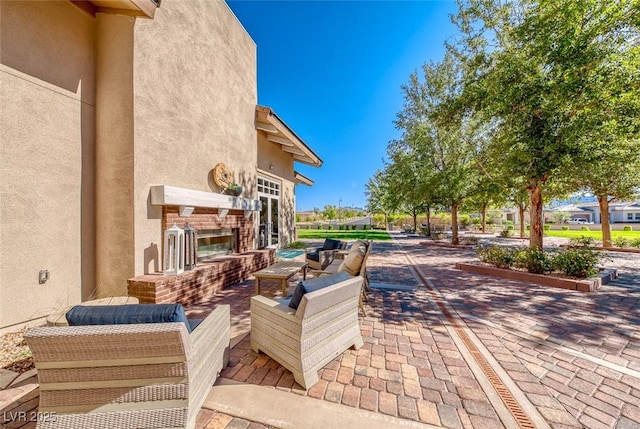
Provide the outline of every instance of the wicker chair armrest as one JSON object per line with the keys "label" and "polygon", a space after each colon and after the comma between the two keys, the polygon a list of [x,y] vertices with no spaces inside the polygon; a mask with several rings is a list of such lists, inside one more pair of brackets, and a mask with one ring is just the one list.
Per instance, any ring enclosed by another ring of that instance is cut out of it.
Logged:
{"label": "wicker chair armrest", "polygon": [[251,313],[256,315],[262,313],[270,313],[270,319],[279,319],[291,323],[300,324],[300,320],[295,315],[295,310],[278,302],[260,295],[258,295],[251,298]]}
{"label": "wicker chair armrest", "polygon": [[219,336],[221,332],[229,337],[230,325],[230,305],[219,305],[193,330],[189,336],[190,342],[192,347],[197,348],[210,343],[211,339]]}
{"label": "wicker chair armrest", "polygon": [[306,275],[310,275],[314,277],[318,277],[322,275],[334,274],[333,272],[326,270],[308,270]]}

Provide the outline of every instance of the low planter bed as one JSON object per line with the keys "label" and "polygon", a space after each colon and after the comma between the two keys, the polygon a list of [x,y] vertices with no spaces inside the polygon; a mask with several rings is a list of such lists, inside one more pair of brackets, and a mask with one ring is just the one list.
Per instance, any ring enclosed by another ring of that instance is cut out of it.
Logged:
{"label": "low planter bed", "polygon": [[598,277],[587,279],[577,279],[567,278],[550,275],[535,274],[517,270],[498,268],[492,266],[486,265],[467,263],[456,263],[456,268],[465,271],[479,274],[532,283],[546,286],[586,292],[592,292],[598,289],[602,285],[617,278],[617,271],[612,269],[605,269],[601,270]]}
{"label": "low planter bed", "polygon": [[446,241],[441,241],[434,240],[430,241],[426,241],[420,242],[420,245],[430,246],[434,246],[446,248],[461,249],[473,248],[477,245],[471,244],[461,244],[455,245],[451,243]]}

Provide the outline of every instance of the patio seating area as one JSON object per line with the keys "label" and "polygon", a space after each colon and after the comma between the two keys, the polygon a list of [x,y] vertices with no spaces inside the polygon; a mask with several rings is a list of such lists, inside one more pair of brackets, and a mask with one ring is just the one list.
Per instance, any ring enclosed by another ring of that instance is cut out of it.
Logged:
{"label": "patio seating area", "polygon": [[[376,242],[366,264],[370,288],[365,304],[367,316],[357,316],[363,346],[356,349],[344,347],[333,359],[320,365],[316,379],[298,385],[295,374],[277,361],[282,359],[272,352],[266,354],[252,350],[251,326],[254,283],[252,278],[223,290],[206,302],[186,308],[188,317],[203,318],[224,303],[230,305],[230,360],[206,398],[194,424],[198,428],[333,427],[341,422],[353,422],[350,427],[417,427],[482,428],[519,427],[632,428],[640,426],[640,330],[640,258],[632,254],[611,255],[610,264],[619,269],[620,278],[591,294],[503,280],[455,270],[455,263],[475,259],[474,249],[452,249],[421,246],[421,238],[395,234],[393,242]],[[262,280],[260,302],[283,296],[280,280]],[[300,273],[289,282],[287,295],[293,294]]]}
{"label": "patio seating area", "polygon": [[[461,272],[454,268],[455,262],[475,258],[473,249],[424,248],[417,238],[397,236],[393,243],[376,242],[368,263],[368,272],[371,288],[366,305],[368,317],[359,317],[364,346],[358,350],[347,350],[320,369],[318,382],[306,390],[296,383],[292,373],[268,356],[251,350],[249,335],[238,336],[231,352],[230,364],[222,373],[199,417],[199,427],[277,427],[283,412],[254,404],[245,406],[227,402],[219,392],[261,391],[266,398],[270,392],[289,393],[287,410],[294,409],[294,401],[310,398],[352,409],[361,419],[361,427],[376,427],[376,417],[384,418],[384,427],[399,427],[415,422],[431,427],[474,428],[524,427],[631,428],[640,424],[640,391],[635,387],[640,381],[640,325],[637,310],[640,305],[640,277],[635,270],[640,261],[626,255],[616,261],[622,271],[620,279],[592,294],[557,290]],[[231,332],[248,332],[249,326],[237,321]],[[252,290],[252,282],[247,282],[235,291],[227,291],[227,298],[243,289]],[[279,283],[273,282],[270,293],[280,296]],[[299,421],[289,413],[288,421]],[[265,288],[263,294],[269,297],[269,289]],[[309,421],[306,427],[316,427]]]}

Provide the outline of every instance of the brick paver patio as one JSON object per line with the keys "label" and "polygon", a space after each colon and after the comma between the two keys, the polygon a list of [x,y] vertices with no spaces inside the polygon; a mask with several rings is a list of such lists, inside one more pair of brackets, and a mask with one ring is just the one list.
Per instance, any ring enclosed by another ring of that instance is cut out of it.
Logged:
{"label": "brick paver patio", "polygon": [[[249,337],[245,337],[232,350],[230,364],[220,376],[233,380],[266,386],[348,406],[451,428],[487,428],[514,427],[515,422],[495,392],[503,387],[530,419],[537,427],[640,428],[640,273],[635,262],[627,266],[622,258],[620,279],[592,294],[542,287],[467,273],[454,269],[455,262],[475,259],[475,251],[422,246],[420,238],[399,238],[392,243],[376,242],[368,264],[371,283],[411,286],[400,289],[373,289],[366,304],[368,315],[360,320],[365,345],[359,351],[349,350],[322,368],[320,381],[306,392],[295,383],[290,373],[264,354],[257,355],[249,349]],[[223,292],[210,303],[189,310],[196,313],[222,302],[231,303],[234,332],[249,331],[249,304],[254,282],[248,281]],[[199,417],[198,427],[265,427],[204,409]],[[279,294],[279,284],[265,284],[264,294]],[[497,384],[490,384],[491,374],[497,375]],[[640,254],[625,258],[640,260]]]}

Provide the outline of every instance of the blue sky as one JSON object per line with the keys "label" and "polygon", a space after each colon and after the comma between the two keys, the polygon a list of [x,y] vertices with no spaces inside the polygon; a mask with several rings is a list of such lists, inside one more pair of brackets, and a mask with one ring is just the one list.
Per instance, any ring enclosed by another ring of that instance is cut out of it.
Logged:
{"label": "blue sky", "polygon": [[314,187],[296,186],[297,210],[310,210],[315,207],[322,209],[326,204],[364,207],[366,203],[365,184],[378,168],[382,168],[388,142],[401,136],[392,123],[404,103],[400,86],[407,81],[410,74],[428,61],[439,61],[444,55],[443,43],[456,32],[448,17],[458,9],[454,1],[226,1],[257,45],[258,63],[258,102],[273,109],[325,162],[320,169],[297,163],[295,169],[315,181]]}

